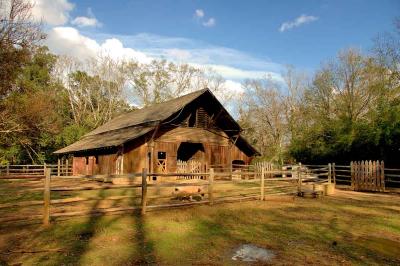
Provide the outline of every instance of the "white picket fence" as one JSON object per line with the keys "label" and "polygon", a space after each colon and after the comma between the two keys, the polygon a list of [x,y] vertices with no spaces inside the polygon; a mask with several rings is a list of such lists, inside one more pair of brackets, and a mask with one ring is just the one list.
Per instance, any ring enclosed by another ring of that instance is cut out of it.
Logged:
{"label": "white picket fence", "polygon": [[[192,160],[186,161],[178,160],[177,163],[177,173],[202,173],[206,171],[203,168],[204,165],[199,161]],[[178,179],[203,179],[202,176],[179,176]]]}

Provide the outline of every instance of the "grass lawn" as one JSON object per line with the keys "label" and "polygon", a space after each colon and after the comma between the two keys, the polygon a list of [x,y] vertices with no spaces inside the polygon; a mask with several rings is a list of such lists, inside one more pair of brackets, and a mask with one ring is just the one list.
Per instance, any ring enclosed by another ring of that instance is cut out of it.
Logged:
{"label": "grass lawn", "polygon": [[150,212],[144,217],[134,214],[72,218],[64,221],[57,221],[45,229],[41,225],[1,226],[0,231],[0,265],[125,265],[148,264],[175,265],[232,265],[243,263],[230,260],[235,249],[242,244],[250,243],[273,251],[276,255],[270,264],[277,265],[302,265],[307,264],[330,265],[400,265],[400,196],[338,191],[335,196],[318,199],[308,199],[285,197],[268,198],[265,202],[256,201],[205,206]]}

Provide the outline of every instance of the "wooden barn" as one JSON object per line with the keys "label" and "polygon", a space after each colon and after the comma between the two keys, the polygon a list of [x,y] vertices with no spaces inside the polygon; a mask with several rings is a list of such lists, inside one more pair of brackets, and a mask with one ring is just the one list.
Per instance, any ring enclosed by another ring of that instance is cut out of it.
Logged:
{"label": "wooden barn", "polygon": [[218,168],[232,169],[232,165],[243,164],[249,164],[254,156],[258,155],[257,150],[248,143],[240,134],[242,130],[239,125],[216,98],[207,88],[161,103],[121,115],[83,136],[81,140],[55,152],[61,159],[72,158],[73,175],[116,174],[124,174],[140,172],[143,168],[147,168],[151,172],[173,173],[178,172],[202,172],[211,167]]}

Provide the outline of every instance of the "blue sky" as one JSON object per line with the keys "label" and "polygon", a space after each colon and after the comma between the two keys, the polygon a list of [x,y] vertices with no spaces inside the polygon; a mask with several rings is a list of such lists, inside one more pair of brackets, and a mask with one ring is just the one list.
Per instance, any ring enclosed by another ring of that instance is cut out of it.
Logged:
{"label": "blue sky", "polygon": [[[47,24],[49,35],[48,45],[55,53],[68,53],[80,57],[96,50],[106,49],[120,55],[127,55],[145,61],[149,58],[161,58],[198,65],[215,67],[219,73],[227,79],[238,82],[246,78],[259,77],[263,72],[278,76],[289,63],[301,71],[314,72],[322,62],[332,59],[341,49],[356,47],[367,53],[372,46],[372,39],[380,33],[393,30],[393,19],[400,16],[400,1],[391,0],[371,1],[352,0],[346,1],[329,1],[325,0],[305,1],[268,1],[256,0],[252,1],[180,0],[129,0],[110,1],[38,0],[42,16]],[[56,14],[61,12],[66,19],[60,20],[60,16],[52,18],[49,14]]]}

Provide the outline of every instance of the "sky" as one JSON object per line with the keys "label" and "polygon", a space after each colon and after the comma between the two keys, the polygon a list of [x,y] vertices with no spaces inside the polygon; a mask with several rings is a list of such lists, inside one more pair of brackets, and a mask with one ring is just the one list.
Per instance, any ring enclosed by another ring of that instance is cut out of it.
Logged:
{"label": "sky", "polygon": [[267,74],[280,81],[286,65],[291,65],[301,71],[312,73],[323,63],[333,58],[342,49],[354,47],[368,53],[373,45],[373,38],[381,33],[392,31],[394,19],[400,16],[400,0],[390,0],[371,1],[363,0],[334,0],[285,1],[241,0],[120,0],[116,1],[86,0],[79,1],[69,0],[35,0],[34,16],[43,20],[48,36],[46,43],[54,53],[71,55],[81,58],[89,57],[98,53],[108,53],[116,58],[132,58],[144,63],[148,62],[155,58],[161,58],[178,62],[188,63],[201,67],[211,67],[227,80],[227,84],[235,90],[240,90],[240,82],[249,78],[261,78]]}

